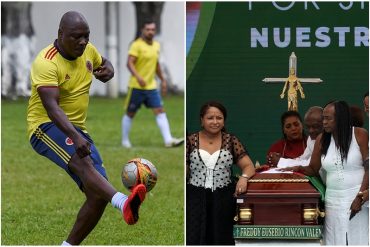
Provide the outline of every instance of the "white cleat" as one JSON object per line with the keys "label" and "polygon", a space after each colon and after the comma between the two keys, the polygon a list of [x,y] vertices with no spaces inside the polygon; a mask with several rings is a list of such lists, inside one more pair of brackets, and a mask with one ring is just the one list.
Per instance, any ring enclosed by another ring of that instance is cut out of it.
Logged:
{"label": "white cleat", "polygon": [[168,143],[165,144],[165,147],[169,148],[170,147],[176,147],[182,145],[184,143],[184,139],[182,138],[172,138],[172,140]]}
{"label": "white cleat", "polygon": [[122,141],[121,145],[125,148],[129,148],[127,149],[132,148],[132,146],[129,140],[125,140],[123,141]]}

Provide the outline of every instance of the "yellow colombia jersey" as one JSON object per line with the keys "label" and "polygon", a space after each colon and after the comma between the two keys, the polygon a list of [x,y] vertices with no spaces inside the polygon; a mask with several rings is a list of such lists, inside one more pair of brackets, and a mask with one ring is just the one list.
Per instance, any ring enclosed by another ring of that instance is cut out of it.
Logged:
{"label": "yellow colombia jersey", "polygon": [[31,96],[29,101],[27,117],[29,138],[31,138],[32,134],[40,124],[47,122],[51,122],[37,92],[37,88],[42,86],[59,87],[59,105],[67,116],[71,123],[86,131],[85,122],[87,114],[87,110],[89,101],[89,90],[92,80],[93,74],[93,70],[99,67],[102,62],[102,58],[95,47],[89,42],[83,54],[83,55],[74,60],[67,60],[60,54],[54,44],[47,47],[41,51],[33,62],[30,75],[32,86]]}
{"label": "yellow colombia jersey", "polygon": [[151,45],[145,42],[142,38],[138,38],[132,43],[128,54],[137,58],[135,66],[137,72],[143,78],[146,83],[146,87],[141,87],[135,77],[131,75],[129,83],[129,87],[135,88],[139,89],[150,90],[157,88],[157,83],[155,79],[156,73],[156,69],[160,51],[160,44],[154,40]]}

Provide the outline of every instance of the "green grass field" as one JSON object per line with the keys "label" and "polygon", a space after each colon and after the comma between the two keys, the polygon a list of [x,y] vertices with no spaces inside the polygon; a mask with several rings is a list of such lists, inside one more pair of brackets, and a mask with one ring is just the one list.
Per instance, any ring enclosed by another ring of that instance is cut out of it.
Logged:
{"label": "green grass field", "polygon": [[[184,245],[184,146],[170,149],[164,147],[162,139],[154,117],[150,110],[142,108],[134,120],[130,137],[134,148],[128,150],[120,147],[121,125],[121,119],[123,112],[123,99],[94,98],[90,99],[90,105],[87,122],[87,127],[102,157],[111,183],[119,190],[128,193],[121,183],[120,174],[123,164],[130,159],[136,157],[143,157],[153,162],[157,168],[159,177],[156,187],[148,193],[147,198],[140,210],[140,220],[135,226],[129,226],[123,221],[119,211],[109,204],[101,220],[96,227],[82,244],[87,245]],[[71,228],[77,213],[84,200],[84,196],[75,184],[65,172],[52,162],[36,153],[29,144],[26,128],[26,115],[27,101],[23,100],[16,101],[2,101],[1,170],[1,245],[60,245],[66,238]],[[172,134],[176,137],[182,137],[184,128],[184,98],[179,96],[165,97],[165,107],[170,123]]]}

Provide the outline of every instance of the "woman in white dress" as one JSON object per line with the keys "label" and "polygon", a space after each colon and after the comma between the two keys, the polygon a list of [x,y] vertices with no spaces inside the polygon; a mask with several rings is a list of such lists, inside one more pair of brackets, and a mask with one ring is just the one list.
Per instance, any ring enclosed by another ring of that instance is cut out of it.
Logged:
{"label": "woman in white dress", "polygon": [[343,101],[335,101],[327,104],[324,109],[323,114],[323,122],[324,132],[317,138],[309,166],[305,167],[299,166],[283,169],[298,171],[310,176],[318,175],[318,172],[321,167],[326,171],[327,177],[326,183],[325,208],[326,212],[323,239],[325,245],[368,245],[369,239],[369,212],[367,198],[363,198],[363,193],[367,191],[369,186],[368,167],[368,133],[364,128],[353,127],[351,116],[348,104]]}

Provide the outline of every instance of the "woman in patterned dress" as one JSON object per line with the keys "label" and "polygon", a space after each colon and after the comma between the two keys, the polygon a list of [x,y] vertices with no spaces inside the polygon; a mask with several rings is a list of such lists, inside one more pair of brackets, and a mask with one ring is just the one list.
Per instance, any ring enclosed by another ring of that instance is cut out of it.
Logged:
{"label": "woman in patterned dress", "polygon": [[[201,107],[200,114],[201,125],[202,129],[198,132],[187,136],[186,156],[187,174],[186,201],[186,241],[187,245],[231,245],[235,244],[233,237],[233,219],[236,211],[235,196],[246,192],[248,179],[256,173],[252,162],[245,148],[238,138],[225,130],[225,122],[227,115],[225,107],[218,102],[208,102]],[[242,173],[236,185],[232,182],[231,175],[231,168],[232,164],[236,164],[241,168]]]}

